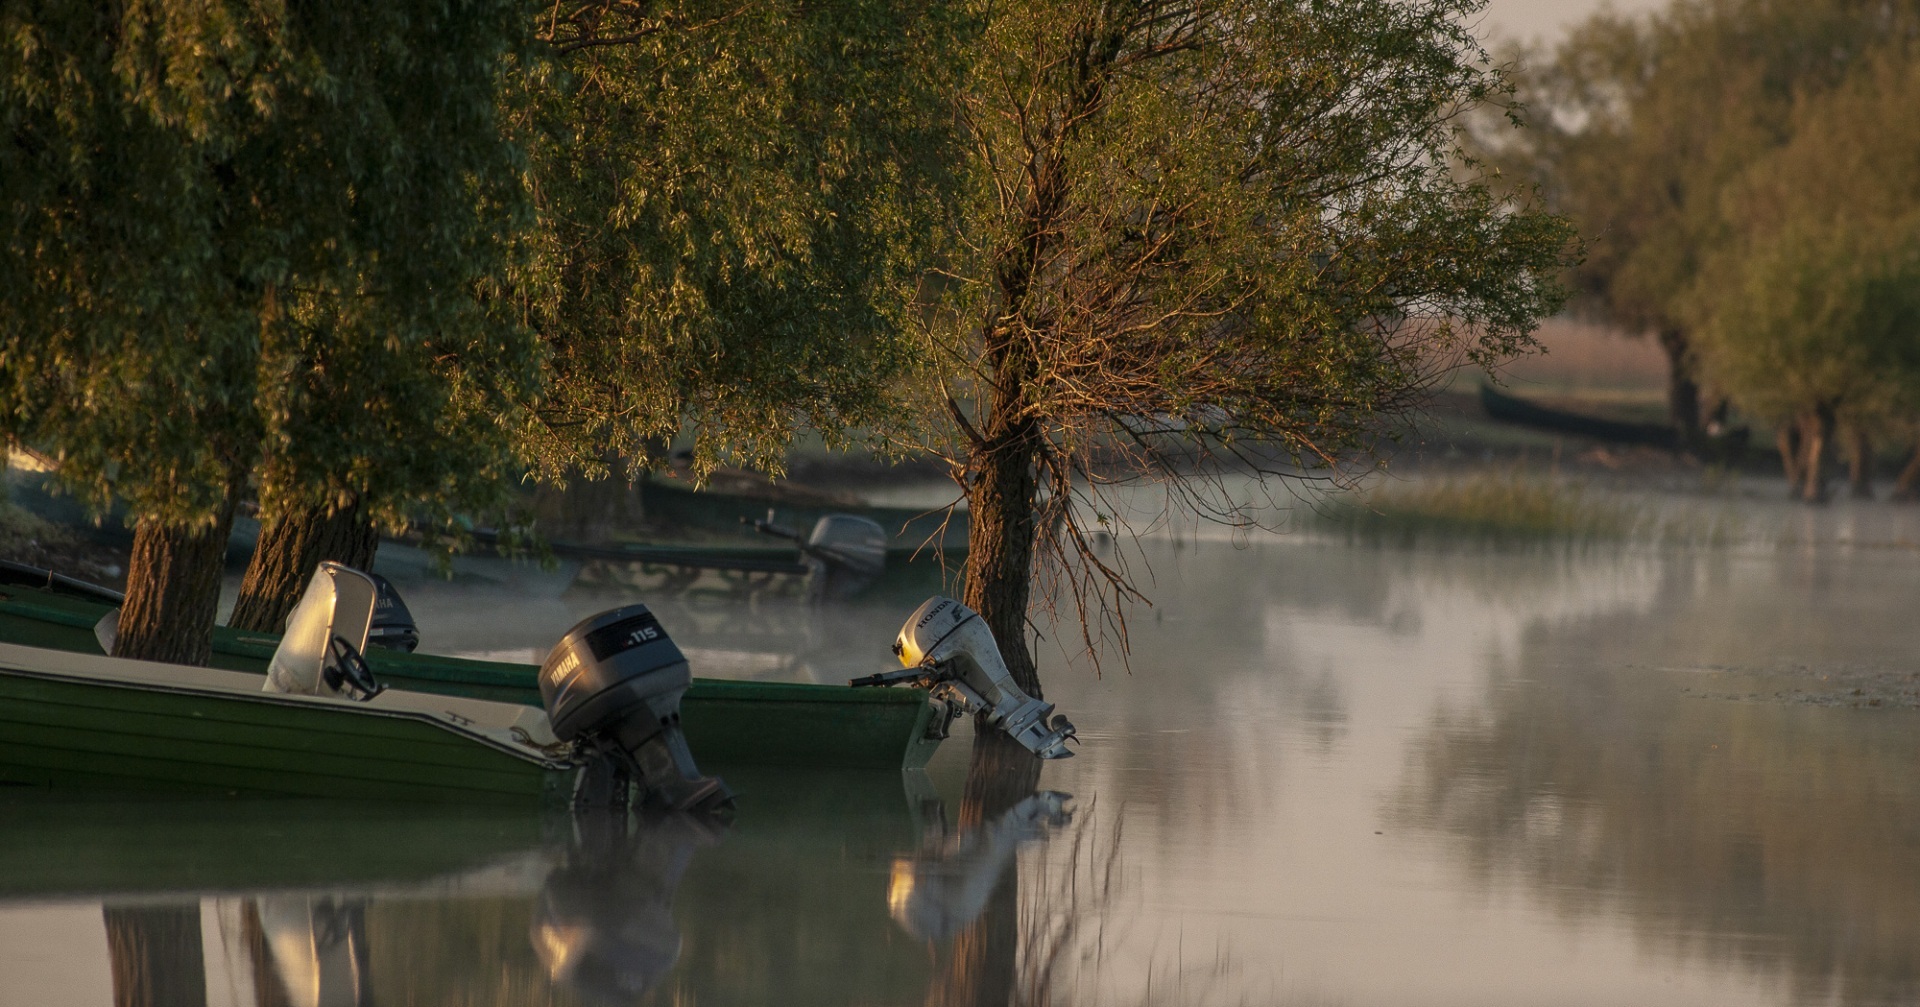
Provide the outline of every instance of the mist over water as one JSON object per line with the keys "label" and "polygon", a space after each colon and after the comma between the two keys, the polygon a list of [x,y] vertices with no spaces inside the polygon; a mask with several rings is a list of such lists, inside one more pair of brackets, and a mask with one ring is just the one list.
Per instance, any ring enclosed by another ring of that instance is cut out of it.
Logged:
{"label": "mist over water", "polygon": [[[0,1005],[110,1004],[138,934],[153,981],[209,1004],[951,1003],[1001,982],[1023,1003],[1494,1004],[1913,1004],[1920,993],[1920,631],[1915,519],[1888,505],[1808,510],[1687,498],[1662,506],[1737,509],[1747,532],[1715,549],[1618,542],[1495,548],[1453,542],[1382,549],[1305,534],[1152,536],[1139,547],[1155,605],[1131,612],[1132,661],[1096,677],[1049,638],[1038,646],[1048,697],[1081,726],[1079,757],[1046,766],[1034,790],[976,801],[963,725],[923,776],[716,768],[743,794],[738,819],[726,830],[670,822],[571,822],[464,811],[249,801],[196,805],[9,798],[0,829]],[[532,662],[577,619],[628,600],[648,601],[703,675],[831,682],[885,668],[898,622],[937,586],[824,610],[768,589],[639,595],[567,589],[577,571],[472,567],[452,584],[409,575],[398,551],[383,561],[420,621],[425,649]],[[291,934],[331,936],[331,958],[289,946]]]}

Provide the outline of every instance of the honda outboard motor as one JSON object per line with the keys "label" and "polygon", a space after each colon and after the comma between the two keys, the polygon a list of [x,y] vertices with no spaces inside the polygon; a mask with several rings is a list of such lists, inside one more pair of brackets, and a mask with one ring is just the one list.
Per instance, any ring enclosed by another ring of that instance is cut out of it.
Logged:
{"label": "honda outboard motor", "polygon": [[948,721],[962,712],[984,712],[989,722],[1003,729],[1015,740],[1044,760],[1072,756],[1065,743],[1076,738],[1075,728],[1063,714],[1048,720],[1055,707],[1027,695],[1019,688],[1001,658],[993,634],[976,612],[951,598],[935,596],[914,611],[900,632],[892,649],[905,669],[852,680],[852,686],[881,685],[909,682],[931,690],[933,700],[945,703]]}
{"label": "honda outboard motor", "polygon": [[417,648],[419,641],[418,629],[414,618],[394,587],[387,579],[377,574],[369,574],[376,587],[376,602],[369,630],[368,645],[410,653]]}
{"label": "honda outboard motor", "polygon": [[645,605],[632,605],[597,615],[574,626],[552,650],[538,673],[541,694],[555,736],[564,741],[579,740],[596,755],[581,774],[575,797],[582,805],[623,804],[629,781],[640,785],[642,803],[678,810],[711,811],[731,805],[733,795],[720,780],[700,775],[679,727],[680,702],[691,681],[687,661]]}
{"label": "honda outboard motor", "polygon": [[269,954],[254,967],[269,970],[269,975],[257,977],[271,983],[277,978],[287,1002],[316,1007],[364,1007],[374,1002],[366,921],[367,899],[339,898],[330,895],[268,894],[251,900]]}
{"label": "honda outboard motor", "polygon": [[371,575],[331,561],[323,561],[287,621],[287,629],[270,661],[263,691],[369,700],[385,688],[375,681],[363,655],[375,609],[378,589]]}

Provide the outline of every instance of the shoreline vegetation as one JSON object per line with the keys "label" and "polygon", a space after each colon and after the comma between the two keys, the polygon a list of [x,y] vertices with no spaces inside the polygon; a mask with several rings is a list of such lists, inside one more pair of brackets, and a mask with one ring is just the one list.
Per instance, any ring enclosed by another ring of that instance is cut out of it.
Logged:
{"label": "shoreline vegetation", "polygon": [[1506,546],[1548,544],[1579,545],[1606,542],[1718,547],[1741,542],[1747,523],[1730,509],[1714,514],[1669,510],[1649,501],[1590,487],[1584,480],[1516,468],[1458,472],[1436,477],[1374,480],[1366,489],[1338,493],[1313,506],[1308,527],[1360,544],[1407,547],[1440,543]]}

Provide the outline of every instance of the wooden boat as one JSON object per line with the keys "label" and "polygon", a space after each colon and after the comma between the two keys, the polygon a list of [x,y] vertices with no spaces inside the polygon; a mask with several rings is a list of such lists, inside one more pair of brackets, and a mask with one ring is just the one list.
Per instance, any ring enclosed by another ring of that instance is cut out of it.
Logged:
{"label": "wooden boat", "polygon": [[1521,397],[1503,393],[1483,383],[1479,392],[1480,402],[1488,417],[1497,421],[1551,433],[1572,435],[1610,443],[1645,446],[1670,451],[1680,450],[1677,432],[1668,425],[1617,421],[1545,407]]}
{"label": "wooden boat", "polygon": [[[882,769],[916,768],[926,765],[941,740],[927,735],[938,723],[923,691],[911,689],[860,689],[814,684],[742,682],[696,678],[682,702],[682,727],[701,765],[777,765]],[[500,663],[375,649],[365,655],[377,677],[394,690],[492,701],[540,708],[534,665]],[[113,606],[98,598],[18,583],[0,585],[0,642],[103,657],[92,629]],[[247,675],[256,692],[279,637],[217,627],[211,667]]]}

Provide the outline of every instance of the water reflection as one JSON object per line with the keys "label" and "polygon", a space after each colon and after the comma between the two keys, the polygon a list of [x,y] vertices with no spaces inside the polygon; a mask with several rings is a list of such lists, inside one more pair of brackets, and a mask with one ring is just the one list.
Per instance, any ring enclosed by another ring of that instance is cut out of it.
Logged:
{"label": "water reflection", "polygon": [[246,899],[240,907],[244,947],[254,980],[253,988],[260,1005],[286,1004],[290,1007],[368,1007],[372,1001],[366,914],[368,898],[291,894]]}
{"label": "water reflection", "polygon": [[[96,1007],[143,976],[163,998],[215,1007],[291,1002],[260,908],[292,896],[324,933],[364,928],[363,989],[380,1005],[1246,1003],[1292,1004],[1908,1004],[1920,999],[1920,777],[1919,563],[1907,547],[1832,549],[1824,538],[1779,549],[1402,551],[1291,542],[1148,544],[1157,607],[1134,614],[1132,669],[1095,677],[1039,644],[1049,694],[1084,724],[1081,757],[1040,770],[1022,750],[1003,761],[958,731],[923,777],[719,767],[742,798],[729,833],[687,846],[667,832],[585,833],[532,816],[287,804],[0,805],[0,1007]],[[874,670],[915,596],[893,607],[769,608],[719,618],[690,601],[670,625],[689,650],[746,653],[746,644],[806,660],[763,673],[838,678]],[[458,616],[501,647],[542,648],[577,617],[568,604],[452,590],[409,597],[430,636],[463,637],[439,619]],[[244,941],[248,905],[258,917],[259,944]]]}
{"label": "water reflection", "polygon": [[572,822],[576,840],[562,862],[547,876],[537,900],[529,938],[551,982],[586,994],[588,999],[614,1003],[630,1002],[656,988],[675,967],[681,948],[681,934],[670,910],[675,892],[696,851],[719,842],[724,834],[714,821],[680,815],[635,819],[605,812],[581,814]]}
{"label": "water reflection", "polygon": [[889,914],[907,933],[927,941],[945,941],[955,936],[980,916],[1003,875],[1011,868],[1020,849],[1047,838],[1052,831],[1071,822],[1070,795],[1054,791],[1043,791],[1022,799],[989,825],[950,838],[941,832],[931,833],[932,847],[911,858],[895,859],[888,891]]}
{"label": "water reflection", "polygon": [[[1859,686],[1827,691],[1836,671],[1874,659],[1873,609],[1906,604],[1855,596],[1847,613],[1824,611],[1852,594],[1827,564],[1792,565],[1775,573],[1784,582],[1824,584],[1817,593],[1778,595],[1778,581],[1728,575],[1715,564],[1674,560],[1655,589],[1657,620],[1615,611],[1538,626],[1494,666],[1479,702],[1438,712],[1421,741],[1393,806],[1398,823],[1448,834],[1472,876],[1491,888],[1518,883],[1567,919],[1626,918],[1649,945],[1674,956],[1784,974],[1797,1003],[1904,1004],[1920,1002],[1920,841],[1920,719],[1909,711],[1857,712],[1862,699],[1834,708]],[[1780,621],[1825,619],[1853,629],[1859,640],[1810,648]],[[1817,611],[1793,611],[1794,595]],[[1702,648],[1698,636],[1723,642]]]}

